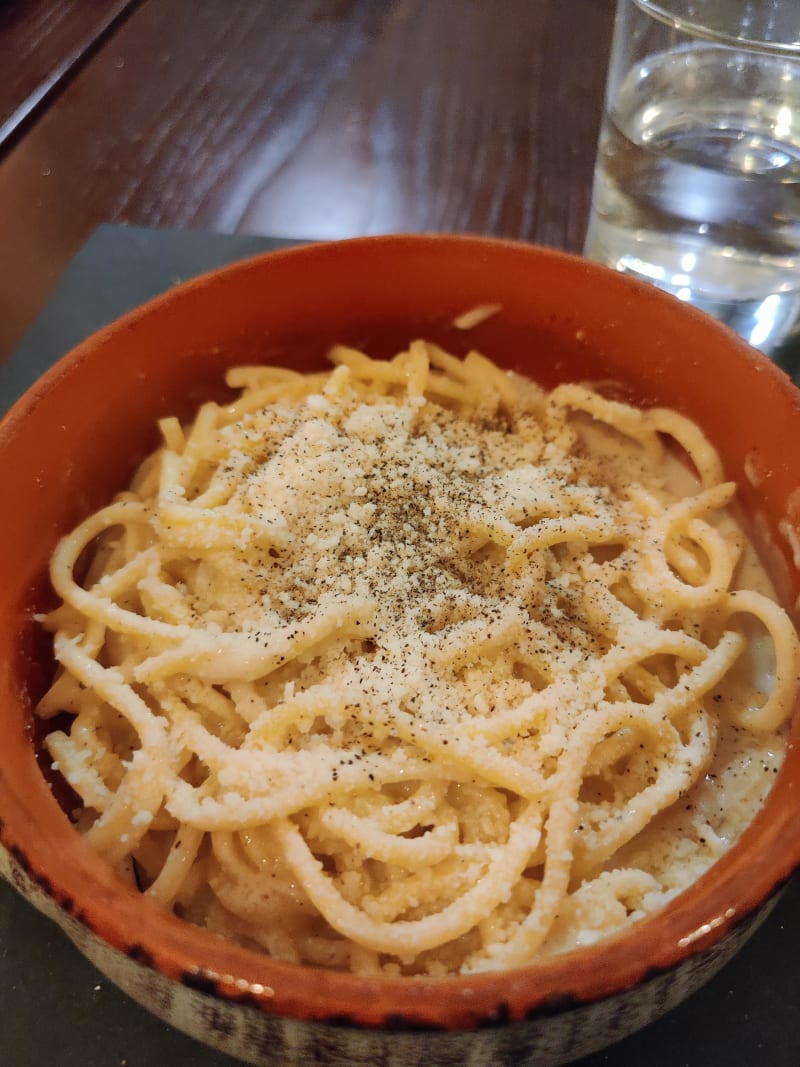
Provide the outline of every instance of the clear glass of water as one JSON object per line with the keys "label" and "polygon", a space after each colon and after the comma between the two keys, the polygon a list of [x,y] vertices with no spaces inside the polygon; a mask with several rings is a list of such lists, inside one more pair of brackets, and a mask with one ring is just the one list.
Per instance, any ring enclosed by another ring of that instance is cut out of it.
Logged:
{"label": "clear glass of water", "polygon": [[800,327],[800,0],[618,0],[603,124],[599,144],[585,252],[589,257],[648,281],[724,321],[755,346],[772,354]]}

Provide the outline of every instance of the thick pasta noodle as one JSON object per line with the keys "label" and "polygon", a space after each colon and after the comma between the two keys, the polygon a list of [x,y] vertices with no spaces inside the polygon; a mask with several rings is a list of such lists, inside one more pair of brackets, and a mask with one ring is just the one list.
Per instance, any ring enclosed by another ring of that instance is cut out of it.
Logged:
{"label": "thick pasta noodle", "polygon": [[226,407],[207,403],[189,426],[163,419],[163,447],[142,464],[129,489],[63,539],[52,558],[52,582],[63,603],[45,619],[60,667],[37,713],[73,715],[68,733],[53,727],[45,740],[55,766],[83,801],[76,822],[94,847],[151,898],[197,924],[276,957],[362,973],[439,974],[511,967],[606,936],[662,906],[717,859],[754,815],[779,767],[798,679],[798,637],[767,587],[750,545],[728,510],[735,489],[699,428],[672,410],[638,410],[576,383],[545,391],[473,352],[462,360],[420,340],[388,362],[342,346],[330,352],[334,370],[310,376],[272,367],[241,367],[227,375],[240,397]]}

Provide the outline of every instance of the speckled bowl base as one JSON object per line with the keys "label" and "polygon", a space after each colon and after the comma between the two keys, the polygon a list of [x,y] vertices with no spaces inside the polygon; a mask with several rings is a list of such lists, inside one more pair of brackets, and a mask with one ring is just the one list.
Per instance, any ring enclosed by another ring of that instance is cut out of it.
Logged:
{"label": "speckled bowl base", "polygon": [[0,874],[41,912],[54,920],[100,972],[145,1008],[191,1037],[255,1067],[432,1067],[558,1067],[613,1044],[659,1018],[705,984],[734,956],[772,911],[779,895],[736,927],[727,938],[699,956],[690,958],[677,968],[648,979],[634,990],[583,1006],[563,1005],[528,1022],[489,1027],[473,1032],[425,1032],[422,1046],[419,1032],[365,1031],[348,1026],[300,1022],[242,1006],[215,995],[215,976],[198,974],[194,987],[176,984],[147,966],[113,950],[84,923],[62,910],[0,845]]}

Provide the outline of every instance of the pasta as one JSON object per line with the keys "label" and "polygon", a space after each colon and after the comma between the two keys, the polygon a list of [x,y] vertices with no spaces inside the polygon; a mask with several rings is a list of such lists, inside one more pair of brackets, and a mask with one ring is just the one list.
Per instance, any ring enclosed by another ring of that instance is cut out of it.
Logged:
{"label": "pasta", "polygon": [[50,572],[61,605],[42,620],[53,635],[58,674],[36,710],[45,720],[68,712],[69,730],[52,727],[45,742],[54,764],[81,799],[77,823],[95,849],[155,902],[228,938],[285,959],[362,973],[440,974],[512,967],[604,937],[663,905],[719,857],[760,805],[783,756],[786,720],[797,697],[800,645],[729,508],[734,494],[713,448],[693,423],[667,409],[638,410],[577,383],[547,392],[473,352],[462,360],[419,340],[388,362],[339,345],[330,354],[334,370],[310,376],[272,367],[240,367],[227,374],[238,400],[203,406],[190,426],[162,419],[163,446],[143,463],[128,489],[60,541]]}

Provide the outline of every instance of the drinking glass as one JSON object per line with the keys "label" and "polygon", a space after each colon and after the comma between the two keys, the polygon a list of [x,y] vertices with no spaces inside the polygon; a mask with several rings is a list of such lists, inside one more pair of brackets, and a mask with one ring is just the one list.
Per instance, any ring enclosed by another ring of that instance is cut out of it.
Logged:
{"label": "drinking glass", "polygon": [[726,322],[754,345],[772,354],[800,323],[800,0],[618,0],[603,122],[599,143],[585,253],[592,258],[648,281]]}

